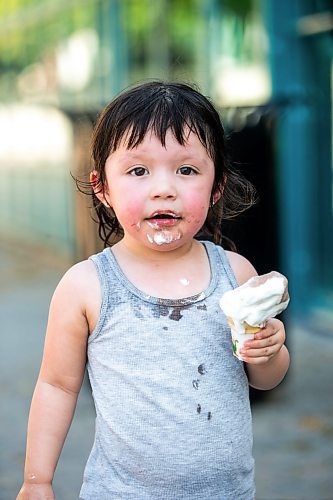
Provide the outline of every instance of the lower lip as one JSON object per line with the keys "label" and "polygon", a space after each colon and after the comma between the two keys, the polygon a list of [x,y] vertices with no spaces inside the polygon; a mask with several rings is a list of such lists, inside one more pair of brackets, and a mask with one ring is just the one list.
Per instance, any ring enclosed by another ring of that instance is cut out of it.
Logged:
{"label": "lower lip", "polygon": [[154,229],[158,229],[162,227],[164,228],[167,227],[171,227],[176,226],[180,219],[171,219],[167,218],[165,219],[147,219],[147,222],[150,227]]}

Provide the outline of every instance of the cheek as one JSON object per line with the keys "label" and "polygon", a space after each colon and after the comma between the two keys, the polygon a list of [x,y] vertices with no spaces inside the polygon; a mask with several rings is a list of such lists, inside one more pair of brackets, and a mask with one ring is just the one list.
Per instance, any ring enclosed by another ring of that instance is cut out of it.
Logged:
{"label": "cheek", "polygon": [[191,197],[187,201],[187,205],[188,211],[187,209],[188,216],[186,217],[186,221],[198,230],[202,227],[206,219],[209,207],[210,200],[210,196],[205,194],[201,191],[202,192],[193,193]]}
{"label": "cheek", "polygon": [[137,226],[140,219],[140,214],[142,214],[143,208],[143,204],[142,197],[136,196],[132,191],[130,195],[122,196],[116,199],[113,205],[114,210],[120,223],[123,228],[128,228]]}

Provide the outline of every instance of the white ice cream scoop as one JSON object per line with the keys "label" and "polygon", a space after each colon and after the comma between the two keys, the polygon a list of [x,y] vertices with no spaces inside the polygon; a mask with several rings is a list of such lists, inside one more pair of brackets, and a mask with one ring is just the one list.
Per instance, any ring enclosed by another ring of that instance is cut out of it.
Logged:
{"label": "white ice cream scoop", "polygon": [[279,314],[286,308],[289,302],[288,286],[288,282],[286,277],[275,271],[259,276],[255,276],[242,285],[225,293],[220,300],[220,306],[227,317],[232,330],[234,349],[234,354],[240,357],[238,352],[246,340],[254,337],[254,333],[264,326],[266,320]]}

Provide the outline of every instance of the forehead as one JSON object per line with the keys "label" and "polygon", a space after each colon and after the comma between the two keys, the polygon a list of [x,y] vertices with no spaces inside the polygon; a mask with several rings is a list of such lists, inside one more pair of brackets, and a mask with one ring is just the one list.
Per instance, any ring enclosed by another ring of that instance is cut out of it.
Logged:
{"label": "forehead", "polygon": [[189,162],[192,164],[200,164],[209,166],[209,168],[214,168],[213,162],[205,148],[196,134],[189,131],[186,136],[186,141],[182,144],[178,141],[171,130],[166,131],[164,145],[160,138],[155,134],[153,130],[148,130],[140,143],[133,147],[128,147],[128,141],[125,136],[116,150],[112,152],[108,157],[109,161],[132,162],[151,162],[161,161],[174,162]]}
{"label": "forehead", "polygon": [[181,150],[181,149],[189,151],[194,150],[199,151],[199,150],[208,154],[206,148],[197,135],[187,127],[183,130],[183,137],[179,141],[171,128],[168,128],[163,139],[150,127],[139,141],[134,141],[134,145],[132,145],[133,139],[133,127],[127,130],[120,141],[117,149],[120,149],[134,152],[139,150],[142,151],[153,148],[161,148],[174,150],[176,149]]}

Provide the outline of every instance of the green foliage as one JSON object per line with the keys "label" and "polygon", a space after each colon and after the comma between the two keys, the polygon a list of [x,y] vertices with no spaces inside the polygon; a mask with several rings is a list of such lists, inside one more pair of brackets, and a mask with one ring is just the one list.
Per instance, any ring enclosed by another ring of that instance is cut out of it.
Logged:
{"label": "green foliage", "polygon": [[249,17],[253,11],[254,7],[254,0],[220,0],[224,8],[228,10],[232,13],[237,17],[244,21]]}
{"label": "green foliage", "polygon": [[[112,0],[84,0],[80,1],[70,0],[14,0],[8,2],[2,0],[0,4],[0,65],[3,69],[12,67],[17,70],[39,60],[57,44],[75,31],[87,27],[96,27],[97,11],[101,4],[107,5]],[[122,0],[121,5],[123,13],[123,28],[126,35],[132,58],[142,60],[147,46],[152,43],[151,36],[156,36],[160,28],[166,31],[171,58],[176,55],[189,60],[193,51],[193,30],[198,18],[200,1],[192,0]]]}
{"label": "green foliage", "polygon": [[126,11],[126,22],[124,25],[126,31],[132,57],[137,57],[140,62],[145,58],[145,53],[148,45],[157,42],[156,37],[165,35],[168,50],[170,53],[171,60],[177,55],[182,58],[189,59],[193,50],[193,32],[198,16],[197,0],[158,0],[154,2],[150,0],[125,0],[123,9]]}
{"label": "green foliage", "polygon": [[0,68],[19,70],[39,60],[57,44],[76,30],[90,26],[94,18],[94,3],[90,1],[78,2],[58,0],[54,2],[49,0],[12,0],[8,2],[1,0],[0,5]]}
{"label": "green foliage", "polygon": [[[99,63],[106,75],[109,70],[114,42],[130,66],[130,81],[148,77],[177,77],[177,70],[180,75],[192,73],[200,54],[213,50],[215,54],[224,50],[222,46],[223,31],[228,23],[228,32],[233,32],[233,43],[228,45],[228,50],[239,58],[243,55],[250,57],[244,44],[244,27],[257,7],[258,0],[9,0],[0,0],[0,69],[1,73],[0,88],[7,75],[16,75],[32,64],[39,62],[45,63],[53,58],[58,46],[75,32],[85,28],[92,28],[98,32],[102,49],[99,55]],[[120,36],[117,41],[113,32],[111,14],[120,10]],[[218,29],[211,35],[209,22],[213,19]],[[96,76],[95,88],[100,88],[103,76]],[[214,35],[214,48],[204,44],[211,39]]]}

